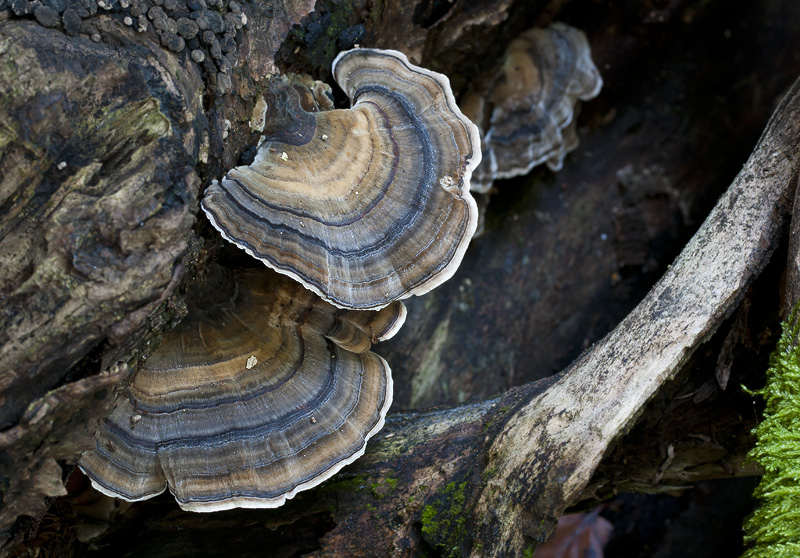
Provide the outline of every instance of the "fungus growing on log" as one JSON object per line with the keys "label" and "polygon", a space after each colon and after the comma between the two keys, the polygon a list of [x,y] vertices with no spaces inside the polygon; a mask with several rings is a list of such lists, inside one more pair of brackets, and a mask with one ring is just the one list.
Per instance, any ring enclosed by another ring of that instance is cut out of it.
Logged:
{"label": "fungus growing on log", "polygon": [[[549,28],[531,28],[512,41],[506,51],[502,67],[490,86],[486,101],[492,108],[487,131],[483,138],[484,161],[476,171],[472,190],[478,192],[488,192],[494,180],[526,174],[535,166],[544,162],[553,171],[560,170],[567,153],[575,149],[578,144],[574,121],[575,104],[580,100],[590,100],[598,95],[603,85],[602,79],[591,58],[591,51],[584,32],[561,23],[553,23]],[[471,91],[462,102],[471,118],[480,124],[484,118],[483,103],[475,99],[476,93]]]}
{"label": "fungus growing on log", "polygon": [[242,272],[232,281],[210,280],[185,319],[169,333],[117,400],[117,404],[96,435],[95,448],[82,456],[79,465],[100,492],[132,501],[150,498],[169,488],[184,510],[214,511],[238,507],[277,507],[303,490],[316,486],[363,454],[367,440],[381,428],[392,399],[392,381],[388,364],[369,350],[372,343],[392,337],[405,320],[405,307],[398,301],[376,313],[337,309],[290,279],[265,270]]}
{"label": "fungus growing on log", "polygon": [[201,206],[221,235],[277,271],[293,278],[338,307],[359,309],[379,309],[396,300],[428,292],[452,276],[461,261],[477,225],[478,209],[469,191],[471,174],[480,160],[478,129],[458,110],[447,77],[410,64],[404,54],[389,50],[356,49],[340,53],[333,63],[333,75],[353,104],[351,109],[324,110],[320,103],[309,105],[309,98],[277,79],[268,103],[265,138],[252,165],[234,168],[207,189]]}

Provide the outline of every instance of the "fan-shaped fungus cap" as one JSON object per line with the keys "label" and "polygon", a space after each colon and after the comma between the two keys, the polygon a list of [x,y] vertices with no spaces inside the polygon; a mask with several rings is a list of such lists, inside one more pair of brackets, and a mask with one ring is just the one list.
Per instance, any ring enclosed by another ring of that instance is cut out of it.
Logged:
{"label": "fan-shaped fungus cap", "polygon": [[285,110],[270,112],[265,139],[252,165],[232,169],[223,180],[210,185],[201,206],[223,236],[279,272],[292,277],[339,308],[376,309],[408,296],[426,293],[452,276],[460,263],[477,224],[477,207],[469,191],[470,175],[480,159],[478,129],[458,110],[447,77],[412,65],[402,53],[389,50],[356,49],[340,53],[333,65],[333,76],[352,101],[352,109],[306,112],[293,91],[273,95],[273,104],[282,103]]}
{"label": "fan-shaped fungus cap", "polygon": [[[335,308],[295,282],[265,270],[240,274],[235,287],[215,295],[220,301],[191,308],[188,316],[163,338],[162,343],[118,399],[116,407],[97,432],[95,448],[85,453],[78,464],[102,493],[132,501],[147,499],[169,488],[183,509],[194,511],[213,511],[237,507],[277,507],[301,491],[317,485],[363,454],[367,440],[381,428],[392,397],[392,382],[387,362],[368,350],[373,342],[393,336],[405,319],[405,307],[398,301],[378,312],[348,311]],[[264,281],[266,272],[274,279]]]}
{"label": "fan-shaped fungus cap", "polygon": [[484,137],[489,158],[482,164],[493,178],[507,178],[528,173],[534,166],[544,162],[554,171],[560,170],[567,153],[577,147],[577,137],[573,129],[567,129],[573,121],[575,104],[579,100],[588,100],[597,96],[602,88],[602,80],[592,60],[589,44],[583,32],[561,23],[555,23],[546,29],[536,28],[528,30],[512,41],[506,52],[500,76],[495,83],[489,101],[494,105],[488,131]]}

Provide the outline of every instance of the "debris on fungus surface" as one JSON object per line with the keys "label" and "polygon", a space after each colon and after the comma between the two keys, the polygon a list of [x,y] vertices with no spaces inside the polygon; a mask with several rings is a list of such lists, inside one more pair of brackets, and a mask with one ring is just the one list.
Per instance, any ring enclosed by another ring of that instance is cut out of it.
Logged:
{"label": "debris on fungus surface", "polygon": [[565,155],[579,146],[575,125],[576,103],[597,97],[602,87],[602,79],[592,60],[589,44],[583,32],[562,23],[553,23],[549,28],[531,28],[512,41],[507,50],[501,67],[484,94],[472,90],[463,97],[461,105],[465,113],[486,131],[482,138],[483,161],[475,171],[472,188],[476,192],[487,193],[495,180],[526,174],[535,166],[545,162],[552,171],[561,170]]}
{"label": "debris on fungus surface", "polygon": [[300,491],[314,487],[363,454],[367,440],[381,428],[392,399],[392,382],[388,363],[370,351],[372,343],[389,338],[401,327],[406,315],[402,302],[396,302],[377,312],[339,310],[290,279],[265,270],[236,273],[234,280],[207,280],[185,319],[163,338],[162,343],[118,398],[117,405],[96,434],[95,447],[82,456],[79,465],[100,492],[132,501],[146,499],[169,489],[184,510],[205,512],[240,507],[278,507]]}
{"label": "debris on fungus surface", "polygon": [[446,76],[412,65],[402,53],[389,50],[358,49],[342,52],[333,63],[334,78],[353,102],[352,109],[329,109],[318,102],[326,97],[316,90],[303,94],[298,86],[278,79],[269,97],[264,139],[252,165],[234,168],[207,189],[201,205],[214,226],[229,240],[280,273],[292,277],[339,308],[378,309],[398,299],[426,293],[454,275],[478,224],[477,206],[469,191],[472,172],[480,160],[478,130],[458,109]]}

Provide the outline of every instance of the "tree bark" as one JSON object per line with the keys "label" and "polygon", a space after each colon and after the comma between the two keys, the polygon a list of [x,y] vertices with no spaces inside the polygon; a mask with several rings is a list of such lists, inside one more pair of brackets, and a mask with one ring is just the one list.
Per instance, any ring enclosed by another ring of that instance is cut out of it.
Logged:
{"label": "tree bark", "polygon": [[[694,46],[726,40],[725,3],[676,2],[661,10],[632,8],[613,13],[597,2],[488,2],[352,3],[312,3],[243,3],[251,23],[239,43],[231,94],[218,91],[217,74],[161,47],[156,36],[127,29],[113,13],[84,19],[85,32],[72,38],[23,20],[0,16],[0,59],[6,59],[0,133],[0,286],[2,506],[0,528],[8,548],[32,532],[51,499],[64,493],[62,476],[92,437],[93,423],[108,411],[110,388],[137,366],[162,331],[181,315],[180,282],[201,273],[212,253],[231,266],[242,262],[240,253],[226,249],[202,221],[192,233],[199,187],[231,167],[257,138],[246,125],[263,79],[278,69],[309,72],[322,78],[347,34],[364,24],[363,45],[403,49],[414,60],[449,75],[458,90],[493,67],[513,34],[558,17],[587,30],[608,91],[583,109],[582,146],[559,176],[538,170],[527,182],[500,184],[489,209],[487,234],[475,242],[458,276],[427,298],[411,302],[407,331],[379,351],[393,366],[400,410],[483,399],[449,409],[393,415],[365,458],[319,489],[271,512],[231,511],[209,517],[179,513],[168,498],[132,506],[96,544],[126,541],[139,551],[169,557],[222,532],[246,545],[240,523],[276,529],[250,542],[253,553],[275,544],[288,555],[419,555],[426,549],[449,555],[516,555],[543,540],[559,512],[620,490],[671,489],[702,477],[757,473],[754,467],[740,468],[752,420],[735,421],[750,401],[721,398],[718,377],[727,378],[743,331],[731,314],[739,303],[777,245],[794,191],[797,130],[782,106],[747,166],[682,256],[634,312],[558,377],[548,378],[623,317],[667,264],[693,220],[717,195],[741,159],[708,138],[745,138],[755,130],[773,98],[799,70],[782,45],[798,9],[780,1],[746,9],[735,18],[770,30],[731,26],[753,73],[725,81],[731,89],[743,79],[750,94],[719,101],[711,92],[742,58],[692,55]],[[761,312],[751,339],[773,326],[778,304],[766,301],[776,312]],[[720,327],[711,355],[691,356]],[[137,527],[152,536],[130,543]],[[706,103],[681,104],[692,94]],[[750,352],[762,355],[769,337]],[[778,72],[763,60],[782,60]],[[89,516],[69,520],[85,527]]]}

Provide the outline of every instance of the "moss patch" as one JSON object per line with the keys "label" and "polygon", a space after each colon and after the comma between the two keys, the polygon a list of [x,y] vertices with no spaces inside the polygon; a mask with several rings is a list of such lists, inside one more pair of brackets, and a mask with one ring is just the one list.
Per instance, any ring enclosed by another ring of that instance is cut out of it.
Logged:
{"label": "moss patch", "polygon": [[764,397],[765,407],[763,420],[756,429],[757,445],[749,454],[750,459],[759,463],[765,468],[765,473],[753,494],[760,502],[760,507],[745,520],[745,543],[749,546],[742,558],[786,558],[800,556],[800,359],[798,306],[790,317],[783,325],[783,332],[776,348],[772,354],[765,387],[755,393]]}
{"label": "moss patch", "polygon": [[362,490],[369,486],[367,475],[359,475],[352,478],[325,483],[323,487],[317,490],[329,490],[335,492],[354,492]]}
{"label": "moss patch", "polygon": [[464,509],[466,481],[460,483],[450,482],[432,503],[424,506],[420,519],[422,526],[421,530],[424,538],[430,545],[442,551],[442,555],[452,558],[461,556],[461,550],[466,538],[466,514]]}
{"label": "moss patch", "polygon": [[394,478],[389,477],[382,479],[378,482],[371,485],[372,494],[376,499],[380,500],[384,498],[396,489],[398,481]]}

